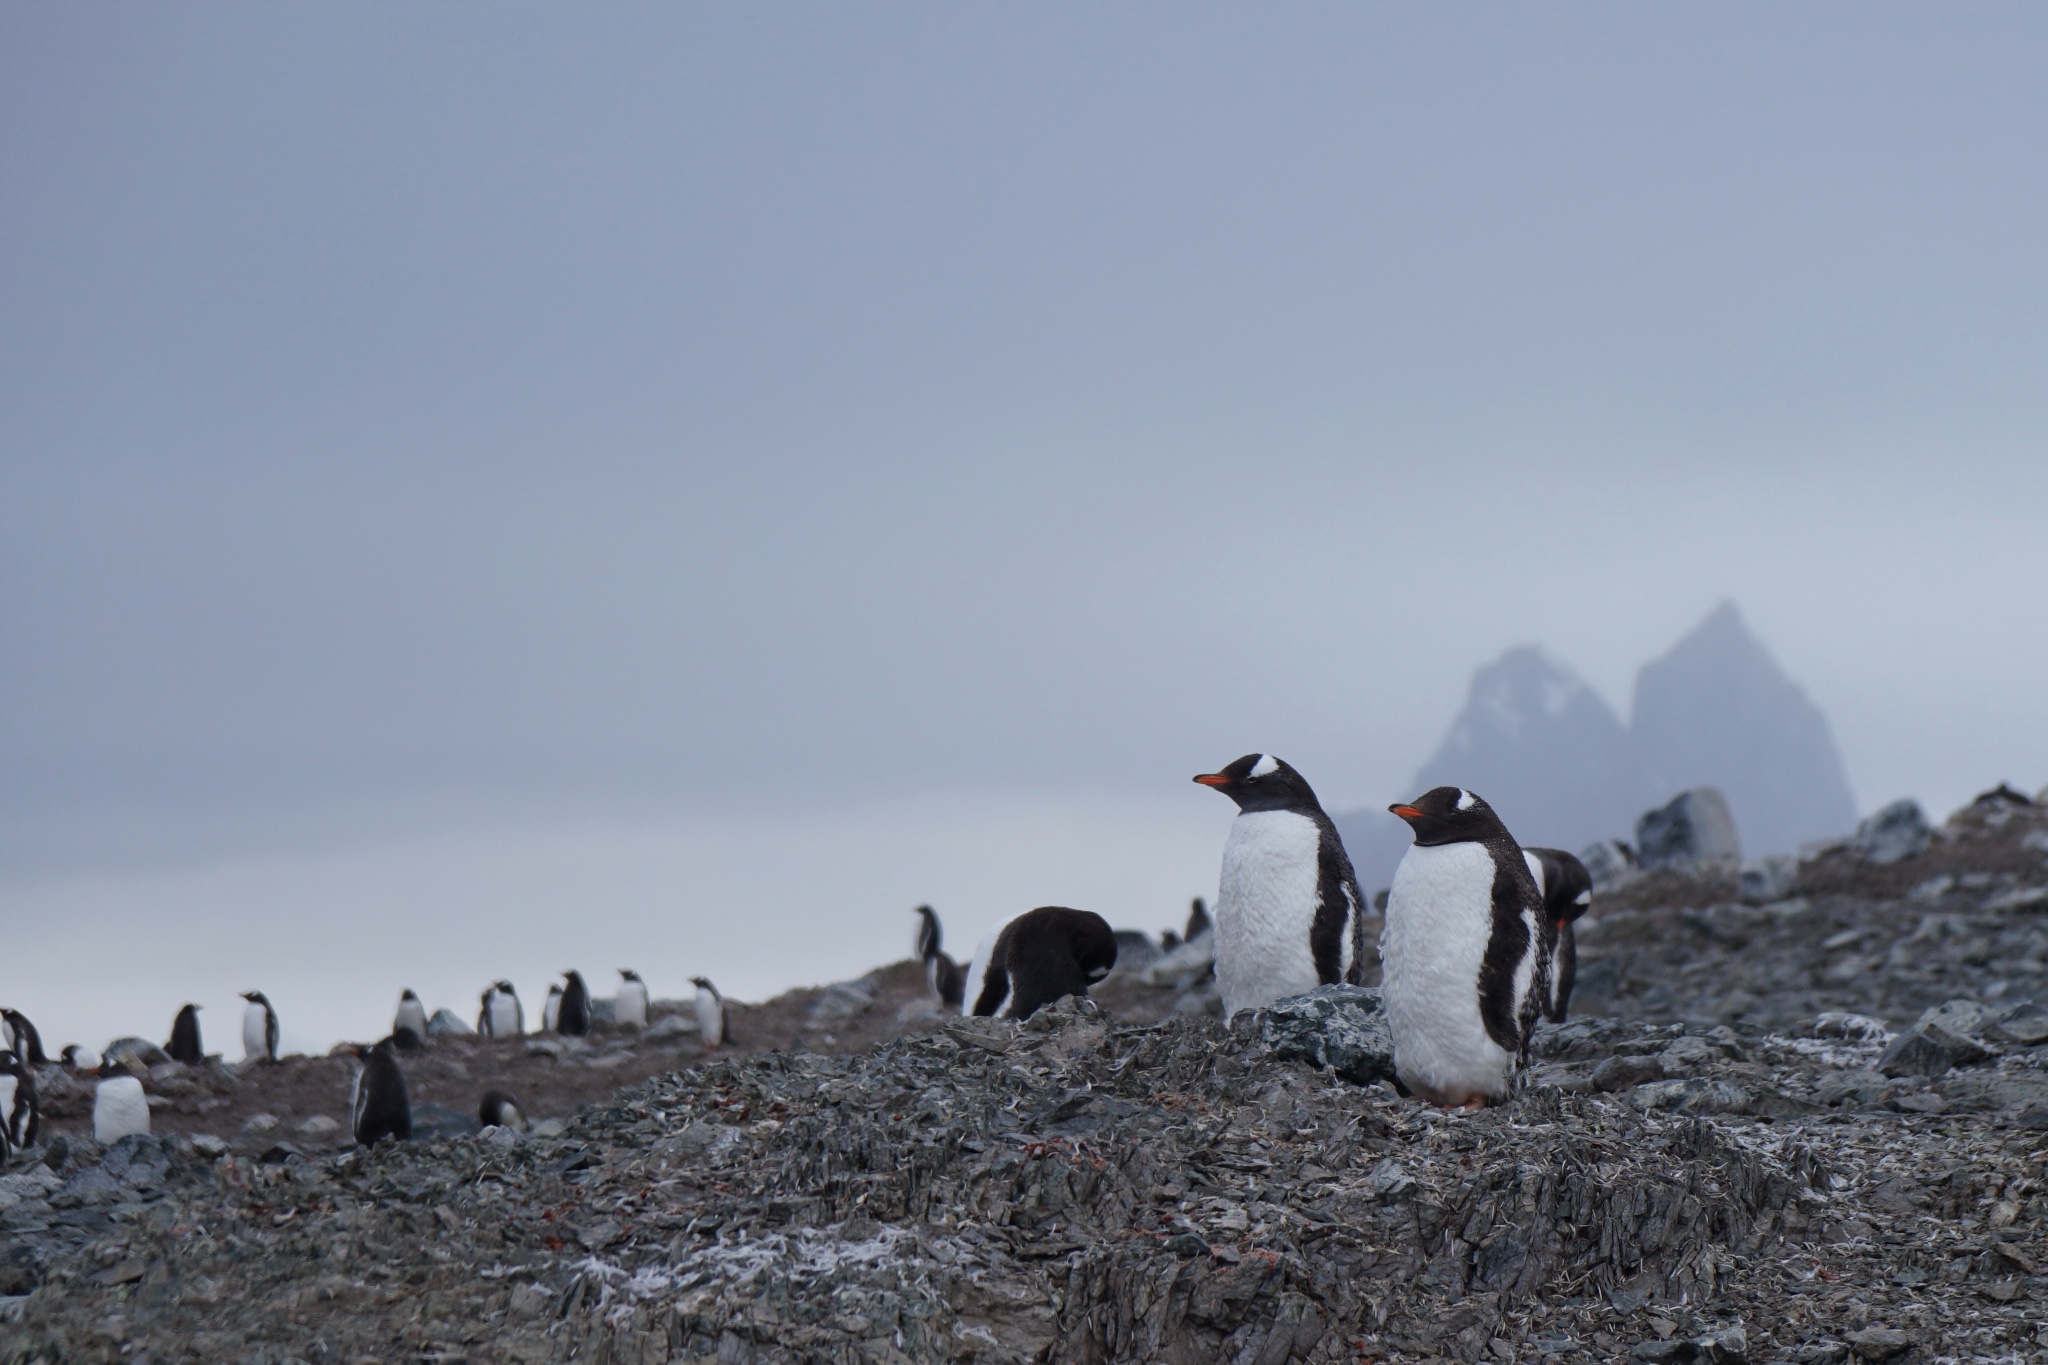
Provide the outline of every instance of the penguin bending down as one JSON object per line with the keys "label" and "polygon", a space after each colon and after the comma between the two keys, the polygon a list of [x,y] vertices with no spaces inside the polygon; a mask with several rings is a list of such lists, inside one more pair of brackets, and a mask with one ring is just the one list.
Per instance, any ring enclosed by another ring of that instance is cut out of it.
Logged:
{"label": "penguin bending down", "polygon": [[112,1143],[122,1137],[150,1133],[150,1111],[141,1080],[131,1075],[122,1074],[104,1077],[97,1083],[93,1113],[93,1134],[96,1141],[103,1145]]}
{"label": "penguin bending down", "polygon": [[274,1062],[278,1060],[279,1029],[276,1014],[266,996],[260,991],[242,992],[242,998],[248,1003],[245,1009],[242,1031],[245,1059],[259,1059]]}
{"label": "penguin bending down", "polygon": [[578,971],[569,970],[564,973],[565,983],[557,1012],[556,1031],[567,1036],[583,1036],[588,1034],[590,1026],[589,993]]}
{"label": "penguin bending down", "polygon": [[1544,1014],[1551,1022],[1562,1023],[1567,1019],[1569,1000],[1576,974],[1575,921],[1586,913],[1592,898],[1590,874],[1581,861],[1570,852],[1548,848],[1524,848],[1523,854],[1544,905],[1544,914],[1554,937],[1548,965],[1548,989],[1544,1004]]}
{"label": "penguin bending down", "polygon": [[647,1024],[649,993],[642,979],[637,973],[627,969],[618,969],[622,980],[614,999],[614,1018],[618,1026],[644,1029]]}
{"label": "penguin bending down", "polygon": [[699,976],[691,979],[696,991],[694,1010],[702,1046],[708,1051],[730,1041],[725,1003],[721,994],[709,979]]}
{"label": "penguin bending down", "polygon": [[4,1019],[7,1038],[6,1047],[14,1052],[28,1066],[43,1066],[49,1064],[39,1033],[33,1023],[19,1011],[11,1008],[0,1012],[0,1019]]}
{"label": "penguin bending down", "polygon": [[523,1010],[510,980],[499,980],[488,986],[482,995],[477,1031],[480,1035],[495,1038],[519,1037],[523,1034]]}
{"label": "penguin bending down", "polygon": [[363,1066],[356,1076],[351,1103],[351,1131],[356,1143],[370,1147],[385,1136],[408,1141],[412,1135],[412,1122],[408,1095],[403,1076],[396,1061],[391,1038],[368,1047],[359,1046],[353,1050]]}
{"label": "penguin bending down", "polygon": [[928,986],[944,1007],[959,1008],[965,991],[965,982],[961,967],[941,949],[942,932],[939,919],[933,907],[927,904],[918,906],[914,912],[921,918],[916,945],[917,954],[925,967]]}
{"label": "penguin bending down", "polygon": [[482,1097],[479,1112],[479,1123],[485,1127],[494,1126],[506,1127],[523,1134],[527,1127],[526,1120],[515,1099],[509,1091],[497,1087],[486,1091]]}
{"label": "penguin bending down", "polygon": [[1025,1020],[1042,1007],[1070,995],[1086,996],[1089,986],[1106,978],[1117,960],[1117,940],[1107,921],[1094,912],[1044,905],[1013,918],[978,949],[965,996],[971,1015]]}
{"label": "penguin bending down", "polygon": [[82,1074],[99,1071],[102,1061],[100,1054],[88,1048],[74,1044],[65,1046],[61,1053],[61,1059],[64,1066],[74,1073]]}
{"label": "penguin bending down", "polygon": [[563,992],[559,982],[551,985],[543,1005],[542,1031],[551,1033],[558,1031],[561,1003]]}
{"label": "penguin bending down", "polygon": [[188,1003],[181,1008],[176,1017],[170,1040],[165,1050],[171,1060],[190,1065],[200,1064],[204,1056],[198,1016],[200,1006]]}
{"label": "penguin bending down", "polygon": [[[1331,983],[1362,984],[1364,954],[1363,903],[1352,866],[1335,828],[1305,780],[1291,766],[1269,754],[1248,754],[1218,772],[1193,778],[1230,796],[1240,807],[1225,846],[1213,927],[1216,978],[1226,1017]],[[1188,938],[1198,936],[1197,914],[1191,913]]]}
{"label": "penguin bending down", "polygon": [[0,1049],[0,1157],[11,1151],[20,1151],[37,1144],[40,1128],[40,1110],[34,1072],[28,1063],[18,1052]]}
{"label": "penguin bending down", "polygon": [[1470,791],[1445,785],[1390,810],[1411,825],[1415,837],[1397,869],[1388,899],[1382,936],[1383,998],[1394,1043],[1396,1076],[1409,1091],[1444,1106],[1474,1108],[1507,1095],[1512,1071],[1526,1056],[1530,1034],[1549,996],[1548,967],[1555,936],[1522,851],[1490,807]]}
{"label": "penguin bending down", "polygon": [[408,1050],[422,1046],[427,1036],[427,1016],[421,1001],[412,989],[406,988],[402,992],[393,1023],[392,1038],[397,1047]]}

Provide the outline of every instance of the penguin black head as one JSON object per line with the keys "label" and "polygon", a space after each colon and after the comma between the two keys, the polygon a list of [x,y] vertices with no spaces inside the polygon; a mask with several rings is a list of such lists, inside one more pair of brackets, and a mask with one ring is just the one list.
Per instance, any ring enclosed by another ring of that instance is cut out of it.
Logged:
{"label": "penguin black head", "polygon": [[619,975],[625,980],[631,982],[640,982],[641,979],[637,972],[627,969],[618,969]]}
{"label": "penguin black head", "polygon": [[508,995],[517,995],[512,983],[508,980],[501,980],[494,983],[494,988],[501,993]]}
{"label": "penguin black head", "polygon": [[1270,754],[1247,754],[1217,772],[1194,776],[1193,782],[1217,789],[1234,800],[1243,812],[1286,810],[1321,810],[1317,798],[1307,782],[1290,765]]}
{"label": "penguin black head", "polygon": [[714,984],[707,978],[699,976],[690,978],[692,984],[701,990],[707,991],[716,998],[722,998]]}
{"label": "penguin black head", "polygon": [[1410,803],[1391,805],[1389,810],[1407,822],[1415,831],[1414,844],[1421,846],[1434,846],[1465,842],[1485,842],[1509,837],[1505,827],[1489,805],[1474,793],[1458,787],[1442,786],[1431,790]]}
{"label": "penguin black head", "polygon": [[269,1003],[264,993],[257,991],[240,992],[241,998],[250,1003],[262,1005],[268,1007]]}

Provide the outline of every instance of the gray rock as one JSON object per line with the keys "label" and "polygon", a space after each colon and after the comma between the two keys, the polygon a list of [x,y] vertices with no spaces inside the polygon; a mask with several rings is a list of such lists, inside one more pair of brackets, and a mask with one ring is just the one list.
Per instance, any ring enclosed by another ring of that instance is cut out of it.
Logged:
{"label": "gray rock", "polygon": [[1753,1097],[1745,1087],[1732,1081],[1688,1078],[1647,1083],[1636,1087],[1629,1095],[1630,1102],[1639,1109],[1702,1114],[1745,1114],[1753,1111]]}
{"label": "gray rock", "polygon": [[451,1010],[444,1008],[436,1010],[430,1018],[427,1027],[429,1035],[435,1037],[474,1036],[475,1032],[474,1028]]}
{"label": "gray rock", "polygon": [[871,977],[831,984],[826,987],[809,1011],[804,1027],[816,1030],[827,1030],[839,1027],[873,1006],[879,992],[878,984]]}
{"label": "gray rock", "polygon": [[615,997],[592,997],[589,1001],[589,1018],[592,1026],[602,1028],[617,1028],[616,1002]]}
{"label": "gray rock", "polygon": [[1725,798],[1715,787],[1698,787],[1680,794],[1664,806],[1645,813],[1635,827],[1640,864],[1646,869],[1669,868],[1688,871],[1733,871],[1740,864],[1740,846],[1734,821]]}
{"label": "gray rock", "polygon": [[2017,1046],[2032,1047],[2048,1041],[2048,1011],[2030,1002],[2023,1002],[2002,1018],[1986,1027],[1985,1035],[1993,1040]]}
{"label": "gray rock", "polygon": [[1640,1085],[1665,1079],[1666,1071],[1658,1057],[1642,1055],[1614,1055],[1600,1062],[1591,1075],[1592,1088],[1605,1092],[1628,1090]]}
{"label": "gray rock", "polygon": [[1867,861],[1881,865],[1891,864],[1916,857],[1926,850],[1934,833],[1918,802],[1908,798],[1893,802],[1859,823],[1853,841],[1855,847]]}
{"label": "gray rock", "polygon": [[475,1117],[434,1102],[426,1102],[412,1105],[413,1136],[417,1140],[431,1140],[441,1138],[474,1136],[481,1126]]}
{"label": "gray rock", "polygon": [[1394,1077],[1393,1041],[1377,988],[1334,984],[1321,986],[1305,994],[1279,1000],[1260,1014],[1260,1032],[1265,1045],[1279,1056],[1305,1060],[1357,1084],[1371,1084]]}
{"label": "gray rock", "polygon": [[148,1068],[161,1065],[171,1060],[161,1047],[147,1040],[133,1037],[124,1037],[109,1044],[103,1055],[103,1061],[119,1066],[137,1066]]}
{"label": "gray rock", "polygon": [[1816,1087],[1816,1098],[1822,1106],[1833,1106],[1852,1099],[1859,1104],[1879,1103],[1896,1088],[1895,1083],[1877,1071],[1866,1068],[1851,1068],[1823,1074]]}
{"label": "gray rock", "polygon": [[694,1019],[680,1014],[668,1014],[655,1020],[642,1036],[645,1041],[656,1041],[696,1034],[698,1030]]}
{"label": "gray rock", "polygon": [[1635,852],[1627,845],[1615,839],[1603,839],[1585,847],[1578,855],[1589,874],[1595,893],[1603,893],[1618,888],[1639,874]]}
{"label": "gray rock", "polygon": [[1158,943],[1144,931],[1121,929],[1115,931],[1117,954],[1114,970],[1119,973],[1141,973],[1163,955]]}
{"label": "gray rock", "polygon": [[305,1120],[295,1127],[297,1135],[303,1138],[318,1140],[330,1139],[343,1130],[339,1121],[327,1115],[316,1115]]}
{"label": "gray rock", "polygon": [[1785,900],[1793,895],[1797,887],[1798,861],[1790,855],[1774,855],[1744,863],[1738,877],[1739,894],[1744,901],[1754,904],[1766,904]]}
{"label": "gray rock", "polygon": [[1989,1050],[1966,1035],[1954,1031],[1937,1022],[1917,1023],[1896,1036],[1886,1048],[1878,1063],[1878,1071],[1889,1077],[1922,1076],[1937,1078],[1953,1067],[1969,1065],[1992,1056]]}
{"label": "gray rock", "polygon": [[1214,973],[1214,933],[1205,933],[1194,940],[1183,944],[1170,953],[1164,954],[1143,971],[1142,978],[1149,984],[1185,991]]}

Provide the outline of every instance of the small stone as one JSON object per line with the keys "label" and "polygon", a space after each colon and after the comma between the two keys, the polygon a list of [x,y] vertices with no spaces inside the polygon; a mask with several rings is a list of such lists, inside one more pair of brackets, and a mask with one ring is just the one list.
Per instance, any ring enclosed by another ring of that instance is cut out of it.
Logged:
{"label": "small stone", "polygon": [[1878,1070],[1891,1078],[1918,1075],[1934,1078],[1946,1073],[1949,1069],[1985,1060],[1991,1055],[1987,1049],[1967,1037],[1930,1020],[1913,1026],[1896,1036],[1886,1048],[1878,1063]]}
{"label": "small stone", "polygon": [[1261,1013],[1260,1030],[1264,1043],[1278,1056],[1305,1060],[1356,1084],[1367,1085],[1394,1078],[1393,1041],[1377,988],[1333,984],[1278,1001]]}
{"label": "small stone", "polygon": [[305,1120],[296,1127],[295,1131],[299,1137],[317,1140],[325,1140],[341,1132],[341,1123],[328,1115],[316,1115]]}
{"label": "small stone", "polygon": [[656,1041],[696,1034],[698,1030],[695,1020],[680,1014],[668,1014],[655,1021],[642,1036],[645,1041]]}
{"label": "small stone", "polygon": [[1774,855],[1744,863],[1738,877],[1738,893],[1745,902],[1759,905],[1782,901],[1792,896],[1797,886],[1798,862],[1790,855]]}
{"label": "small stone", "polygon": [[429,1035],[435,1037],[475,1036],[475,1029],[457,1014],[446,1008],[436,1010],[428,1021],[427,1030]]}
{"label": "small stone", "polygon": [[2029,1001],[2017,1006],[2004,1017],[1986,1027],[1985,1035],[1995,1040],[2019,1046],[2031,1047],[2048,1040],[2048,1011]]}
{"label": "small stone", "polygon": [[1943,1097],[1931,1091],[1920,1091],[1896,1097],[1890,1101],[1890,1106],[1896,1111],[1928,1115],[1945,1113],[1949,1105]]}
{"label": "small stone", "polygon": [[278,1127],[280,1121],[276,1116],[266,1112],[259,1112],[250,1116],[242,1126],[242,1132],[251,1135],[260,1135],[270,1132]]}
{"label": "small stone", "polygon": [[1930,844],[1933,831],[1918,803],[1908,798],[1893,802],[1860,823],[1853,840],[1854,846],[1866,861],[1879,865],[1887,865],[1919,856]]}
{"label": "small stone", "polygon": [[1616,1055],[1603,1060],[1594,1070],[1592,1077],[1592,1087],[1605,1093],[1631,1089],[1639,1085],[1664,1079],[1667,1073],[1659,1057],[1639,1055]]}
{"label": "small stone", "polygon": [[1859,1357],[1869,1360],[1882,1360],[1901,1353],[1914,1345],[1914,1338],[1901,1331],[1879,1327],[1872,1327],[1846,1334],[1844,1339]]}
{"label": "small stone", "polygon": [[1724,796],[1715,788],[1707,785],[1684,792],[1665,805],[1644,814],[1637,822],[1636,841],[1641,866],[1646,869],[1668,868],[1692,872],[1735,870],[1741,858],[1735,823]]}

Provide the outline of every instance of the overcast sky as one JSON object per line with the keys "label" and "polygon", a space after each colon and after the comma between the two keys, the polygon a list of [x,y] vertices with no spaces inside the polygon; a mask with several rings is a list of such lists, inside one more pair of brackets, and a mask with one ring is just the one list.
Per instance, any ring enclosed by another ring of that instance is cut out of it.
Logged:
{"label": "overcast sky", "polygon": [[[1105,888],[1144,847],[1162,906],[1209,884],[1226,809],[1186,778],[1256,748],[1287,755],[1336,807],[1391,799],[1437,743],[1475,667],[1516,642],[1541,642],[1625,710],[1632,673],[1727,596],[1831,719],[1863,808],[1912,793],[1940,812],[1994,781],[2048,782],[2048,13],[2034,6],[1060,7],[48,6],[0,4],[0,840],[8,914],[87,926],[103,946],[232,864],[272,867],[271,905],[345,861],[432,845],[447,904],[479,911],[501,866],[475,840],[577,838],[593,888],[632,858],[606,842],[666,821],[641,900],[657,904],[707,831],[742,818],[797,862],[817,828],[874,831],[875,914],[896,943],[942,808],[1028,853],[1056,824]],[[758,913],[808,935],[835,866],[824,855]]]}

